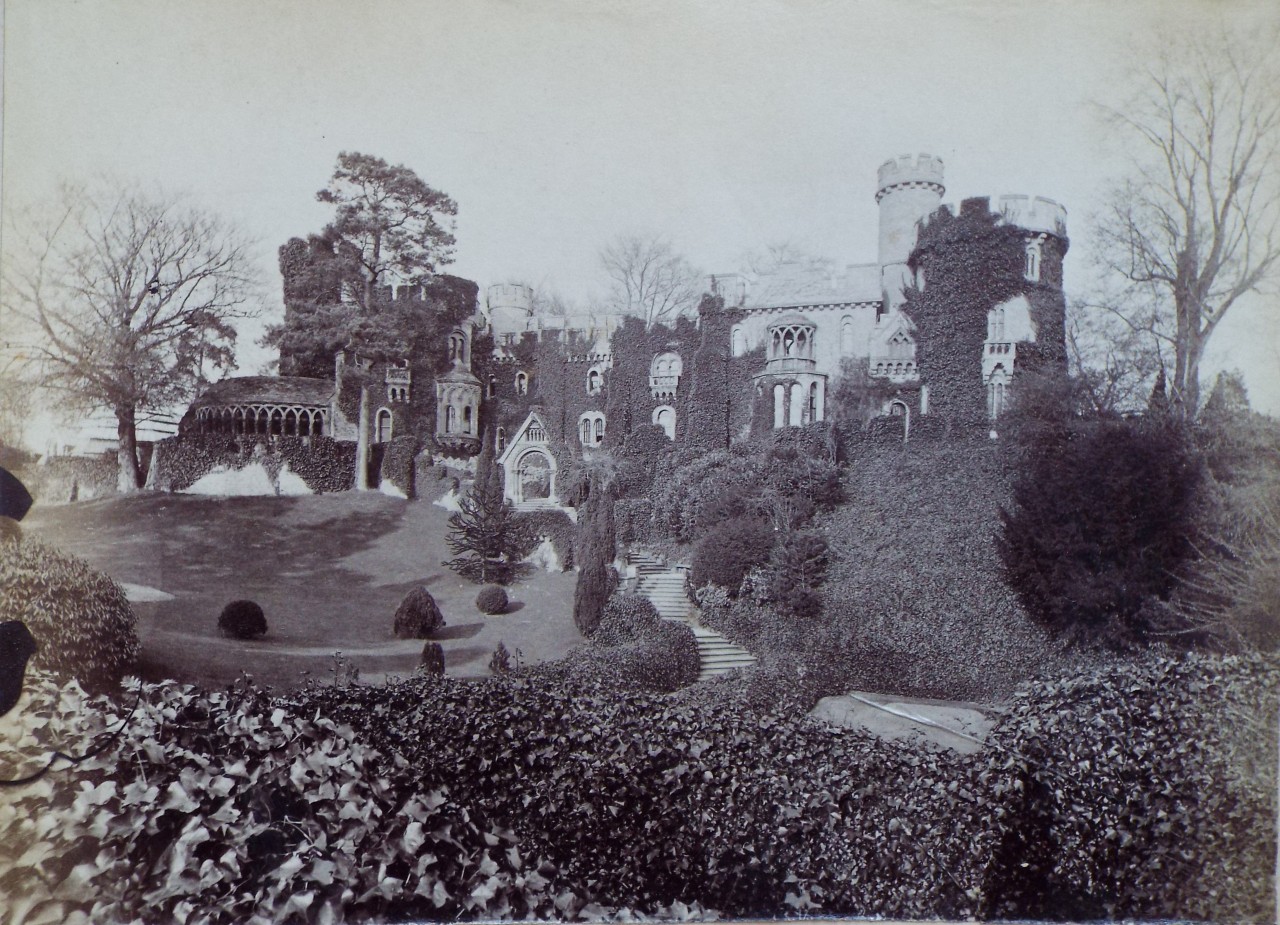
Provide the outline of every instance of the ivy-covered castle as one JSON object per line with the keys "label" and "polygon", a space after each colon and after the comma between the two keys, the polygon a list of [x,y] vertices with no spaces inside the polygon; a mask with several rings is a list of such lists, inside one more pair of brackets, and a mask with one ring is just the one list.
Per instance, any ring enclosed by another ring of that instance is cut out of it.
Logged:
{"label": "ivy-covered castle", "polygon": [[[676,444],[715,449],[771,429],[824,421],[837,394],[859,389],[879,414],[900,416],[905,434],[923,421],[984,428],[1005,409],[1019,373],[1038,365],[1065,368],[1062,262],[1068,246],[1065,209],[1051,200],[1014,195],[965,201],[956,209],[943,206],[943,163],[924,154],[886,161],[878,171],[879,248],[876,261],[843,266],[793,260],[758,278],[735,274],[711,277],[696,316],[649,328],[638,318],[607,314],[550,318],[535,313],[532,289],[512,284],[490,286],[482,305],[441,335],[439,350],[390,362],[373,362],[347,350],[337,355],[333,380],[295,377],[230,379],[214,386],[191,407],[182,430],[356,443],[375,482],[387,456],[423,453],[465,464],[487,434],[505,471],[507,495],[521,508],[555,504],[558,472],[574,457],[617,446],[638,430],[661,431]],[[405,291],[395,298],[423,298],[421,291]]]}

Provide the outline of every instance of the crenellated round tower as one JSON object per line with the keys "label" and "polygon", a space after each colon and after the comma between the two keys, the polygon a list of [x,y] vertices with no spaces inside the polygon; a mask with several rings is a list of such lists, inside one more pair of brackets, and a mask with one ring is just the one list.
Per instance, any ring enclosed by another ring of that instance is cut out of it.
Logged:
{"label": "crenellated round tower", "polygon": [[887,161],[879,167],[876,200],[879,207],[879,259],[882,289],[887,306],[891,311],[897,309],[903,301],[903,292],[910,278],[907,261],[916,241],[916,225],[938,207],[945,192],[943,163],[940,158],[923,153],[916,156],[904,155]]}
{"label": "crenellated round tower", "polygon": [[529,323],[533,314],[533,289],[525,285],[512,283],[490,285],[486,291],[489,323],[496,343],[503,343],[505,335],[512,335],[516,341],[529,329]]}

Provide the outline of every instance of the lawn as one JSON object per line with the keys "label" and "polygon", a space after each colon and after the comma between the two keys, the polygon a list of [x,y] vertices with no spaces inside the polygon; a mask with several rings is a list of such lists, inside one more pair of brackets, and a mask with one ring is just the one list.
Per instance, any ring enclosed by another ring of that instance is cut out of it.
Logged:
{"label": "lawn", "polygon": [[[489,659],[500,641],[529,663],[555,658],[581,640],[571,616],[575,575],[539,572],[508,589],[513,603],[506,614],[486,617],[473,606],[478,587],[444,568],[448,512],[426,500],[408,502],[369,491],[315,496],[220,498],[155,493],[33,509],[23,525],[27,533],[83,559],[131,588],[142,647],[142,674],[220,687],[248,671],[257,681],[279,688],[298,687],[309,677],[329,681],[337,651],[368,680],[410,673],[419,662],[423,642],[393,638],[392,615],[404,595],[418,583],[428,587],[442,610],[448,625],[435,637],[445,649],[447,674],[459,677],[487,676]],[[253,642],[224,639],[217,631],[216,618],[227,601],[249,597],[265,608],[269,632]]]}

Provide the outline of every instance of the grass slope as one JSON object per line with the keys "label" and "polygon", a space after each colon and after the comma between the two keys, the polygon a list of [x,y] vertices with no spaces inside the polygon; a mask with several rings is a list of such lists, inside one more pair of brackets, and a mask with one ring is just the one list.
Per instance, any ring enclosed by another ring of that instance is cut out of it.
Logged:
{"label": "grass slope", "polygon": [[[408,502],[376,493],[349,492],[297,498],[210,498],[152,493],[34,510],[23,525],[27,531],[121,581],[164,591],[171,600],[134,601],[142,645],[141,668],[148,678],[171,678],[215,688],[235,680],[243,670],[271,687],[297,687],[309,675],[324,681],[330,676],[333,652],[341,650],[369,681],[390,674],[408,675],[418,664],[423,642],[392,637],[392,615],[406,592],[422,583],[441,605],[448,625],[437,637],[445,649],[448,675],[486,676],[488,660],[500,640],[530,663],[556,658],[581,640],[571,620],[574,574],[537,573],[510,589],[514,603],[507,614],[487,617],[474,608],[477,587],[444,568],[448,512],[428,501]],[[216,618],[227,601],[250,598],[265,609],[269,630],[264,638],[248,641],[224,639],[217,633]]]}

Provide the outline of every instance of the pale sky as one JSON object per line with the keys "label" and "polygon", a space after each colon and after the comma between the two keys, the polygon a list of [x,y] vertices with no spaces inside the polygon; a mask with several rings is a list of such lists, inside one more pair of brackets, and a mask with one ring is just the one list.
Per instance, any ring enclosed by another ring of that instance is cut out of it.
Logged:
{"label": "pale sky", "polygon": [[[1131,41],[1162,25],[1203,29],[1218,17],[1241,24],[1277,21],[1280,3],[1195,0],[1034,2],[921,0],[630,2],[335,0],[6,0],[4,27],[3,209],[53,196],[59,182],[109,174],[187,193],[255,236],[265,281],[264,320],[282,313],[275,249],[287,239],[320,230],[331,211],[316,200],[341,150],[356,150],[404,164],[459,203],[457,261],[449,270],[481,284],[521,279],[584,303],[604,289],[596,253],[615,234],[661,233],[708,273],[735,270],[746,252],[780,240],[841,262],[871,262],[876,253],[875,171],[898,153],[931,152],[946,160],[948,200],[1012,192],[1050,197],[1069,209],[1068,292],[1087,276],[1088,216],[1100,207],[1105,182],[1123,167],[1122,154],[1100,128],[1089,101],[1118,102]],[[1280,309],[1257,301],[1238,308],[1216,335],[1208,366],[1242,369],[1256,407],[1280,415]],[[241,331],[240,372],[256,373],[270,355],[254,345],[260,326]]]}

